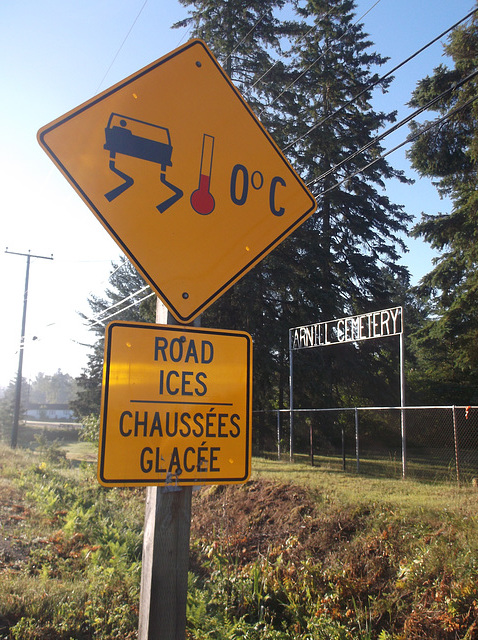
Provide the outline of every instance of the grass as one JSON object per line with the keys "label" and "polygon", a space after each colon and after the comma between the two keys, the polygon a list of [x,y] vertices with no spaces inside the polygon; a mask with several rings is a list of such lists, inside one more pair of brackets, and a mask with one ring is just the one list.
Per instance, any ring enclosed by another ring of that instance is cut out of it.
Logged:
{"label": "grass", "polygon": [[96,481],[94,464],[71,465],[54,440],[49,447],[40,442],[35,451],[0,446],[2,538],[0,542],[0,577],[2,585],[0,592],[0,638],[11,640],[70,640],[136,638],[144,502],[143,492],[136,490],[103,490]]}
{"label": "grass", "polygon": [[465,513],[471,515],[478,512],[478,489],[470,484],[460,488],[454,483],[440,481],[432,482],[376,477],[372,474],[349,472],[344,473],[322,466],[312,467],[304,461],[291,464],[281,461],[255,458],[252,465],[253,477],[272,477],[279,482],[291,482],[308,486],[326,496],[331,501],[339,502],[345,505],[366,505],[385,502],[391,506],[406,510],[429,509],[439,512],[444,511],[458,515]]}
{"label": "grass", "polygon": [[[192,560],[188,598],[188,639],[314,640],[478,640],[478,492],[476,487],[437,480],[432,468],[426,481],[402,480],[400,463],[389,461],[396,478],[384,476],[383,462],[363,459],[359,475],[352,462],[345,473],[340,470],[339,461],[316,457],[314,468],[305,456],[294,463],[254,457],[252,483],[267,481],[305,488],[313,510],[297,510],[297,520],[290,520],[291,531],[281,539],[262,544],[260,552],[247,558],[241,553],[247,537],[260,532],[265,520],[286,520],[290,514],[279,510],[252,516],[255,491],[243,511],[252,513],[246,532],[236,536],[225,527],[212,528],[204,535],[192,535],[191,547]],[[105,489],[96,482],[96,452],[92,445],[38,430],[35,438],[24,431],[23,447],[14,451],[0,444],[0,519],[2,526],[0,553],[0,640],[134,640],[137,632],[144,493],[141,489]],[[247,486],[226,500],[218,490],[215,514],[219,522],[225,519],[231,502],[248,496]],[[208,514],[207,492],[198,492],[192,509]]]}
{"label": "grass", "polygon": [[96,446],[89,442],[74,442],[61,447],[64,452],[67,459],[73,461],[95,463],[98,457],[98,450]]}

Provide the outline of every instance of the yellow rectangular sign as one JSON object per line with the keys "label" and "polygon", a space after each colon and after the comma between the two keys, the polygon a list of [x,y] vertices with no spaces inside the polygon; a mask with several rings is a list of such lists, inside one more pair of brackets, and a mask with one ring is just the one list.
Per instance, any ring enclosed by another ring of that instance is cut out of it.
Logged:
{"label": "yellow rectangular sign", "polygon": [[246,482],[250,474],[252,390],[252,339],[247,333],[214,329],[121,322],[114,322],[107,326],[106,334],[98,470],[98,479],[104,486],[184,486],[200,484],[229,484]]}

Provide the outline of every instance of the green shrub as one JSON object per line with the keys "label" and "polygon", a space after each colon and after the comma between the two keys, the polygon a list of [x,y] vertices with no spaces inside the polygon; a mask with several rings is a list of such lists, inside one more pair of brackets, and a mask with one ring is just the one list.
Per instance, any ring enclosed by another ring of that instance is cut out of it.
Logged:
{"label": "green shrub", "polygon": [[85,416],[80,419],[81,425],[79,435],[79,440],[86,442],[90,442],[94,444],[98,444],[99,440],[100,425],[99,416],[95,414],[90,414],[89,416]]}

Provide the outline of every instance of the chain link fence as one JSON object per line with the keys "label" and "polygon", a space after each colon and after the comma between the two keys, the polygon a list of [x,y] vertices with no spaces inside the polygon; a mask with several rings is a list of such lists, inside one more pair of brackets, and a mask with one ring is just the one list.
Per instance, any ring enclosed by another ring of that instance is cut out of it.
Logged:
{"label": "chain link fence", "polygon": [[478,482],[478,406],[424,406],[420,407],[387,407],[328,409],[295,409],[291,419],[290,410],[264,411],[254,412],[253,449],[256,454],[276,457],[280,459],[309,460],[311,465],[330,469],[350,471],[384,477],[404,477],[435,481],[453,481],[461,484]]}

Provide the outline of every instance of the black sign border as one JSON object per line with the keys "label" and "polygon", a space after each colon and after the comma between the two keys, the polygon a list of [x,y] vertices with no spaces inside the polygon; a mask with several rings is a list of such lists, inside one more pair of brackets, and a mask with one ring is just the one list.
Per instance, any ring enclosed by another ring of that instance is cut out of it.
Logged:
{"label": "black sign border", "polygon": [[[125,79],[110,89],[80,106],[53,123],[40,130],[38,138],[40,144],[114,239],[128,257],[135,267],[144,277],[177,319],[182,323],[187,323],[192,321],[229,288],[241,279],[245,274],[262,260],[273,248],[279,244],[315,210],[317,205],[315,200],[291,166],[269,134],[264,128],[202,40],[195,39]],[[52,131],[88,109],[126,87],[133,82],[154,70],[190,48],[197,46],[201,46],[248,113],[252,118],[261,132],[269,142],[273,151],[277,154],[300,186],[311,199],[311,206],[279,235],[240,269],[210,296],[186,316],[181,315],[149,272],[145,270],[140,261],[129,249],[125,243],[117,234],[104,217],[46,142],[46,136]]]}
{"label": "black sign border", "polygon": [[[248,481],[251,471],[251,437],[252,369],[252,338],[247,332],[206,328],[187,327],[180,325],[164,325],[130,322],[114,321],[107,326],[105,336],[105,350],[100,428],[100,438],[101,446],[98,452],[98,479],[102,485],[111,487],[132,486],[140,487],[153,486],[164,487],[209,485],[222,484],[241,484]],[[104,475],[106,452],[106,429],[108,409],[110,367],[113,332],[117,327],[126,328],[178,332],[206,336],[227,336],[246,339],[247,345],[246,384],[246,428],[245,432],[246,442],[244,473],[242,477],[198,478],[195,483],[190,479],[175,479],[173,483],[164,481],[146,482],[144,478],[136,479],[107,479]]]}

